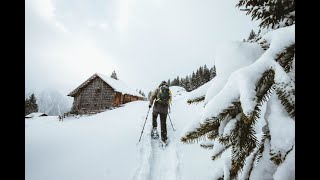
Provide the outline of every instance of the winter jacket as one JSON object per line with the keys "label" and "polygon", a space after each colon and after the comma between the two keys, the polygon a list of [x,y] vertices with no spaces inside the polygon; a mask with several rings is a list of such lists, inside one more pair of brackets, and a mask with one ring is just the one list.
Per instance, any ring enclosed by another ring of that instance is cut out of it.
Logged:
{"label": "winter jacket", "polygon": [[150,105],[152,106],[154,100],[153,112],[160,113],[168,114],[168,110],[170,102],[171,104],[172,98],[172,94],[170,90],[169,91],[170,100],[169,98],[169,104],[167,105],[165,105],[158,103],[156,99],[157,97],[158,91],[159,93],[159,88],[158,88],[151,94],[150,99]]}

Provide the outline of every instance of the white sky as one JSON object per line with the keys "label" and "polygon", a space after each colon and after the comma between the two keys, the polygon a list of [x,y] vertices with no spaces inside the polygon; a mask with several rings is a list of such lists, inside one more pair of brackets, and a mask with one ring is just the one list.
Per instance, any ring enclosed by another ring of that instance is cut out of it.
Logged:
{"label": "white sky", "polygon": [[26,0],[25,10],[26,15],[25,32],[26,37],[25,54],[26,61],[25,72],[26,90],[41,90],[45,88],[55,88],[66,94],[71,91],[96,72],[104,74],[109,76],[113,70],[116,70],[118,77],[134,89],[142,89],[146,94],[151,90],[157,87],[162,80],[174,79],[177,75],[184,77],[190,74],[200,66],[206,64],[209,68],[214,65],[215,50],[223,41],[247,39],[251,29],[258,30],[258,22],[251,22],[251,18],[235,7],[237,0]]}

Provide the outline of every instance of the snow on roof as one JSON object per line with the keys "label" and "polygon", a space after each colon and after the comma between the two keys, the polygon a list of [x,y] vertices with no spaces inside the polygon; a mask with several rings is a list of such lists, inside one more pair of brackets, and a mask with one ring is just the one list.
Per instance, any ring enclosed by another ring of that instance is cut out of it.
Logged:
{"label": "snow on roof", "polygon": [[112,78],[99,73],[96,73],[99,77],[112,87],[115,91],[120,92],[124,94],[128,94],[140,97],[144,97],[142,95],[137,92],[126,85],[123,81],[114,79]]}
{"label": "snow on roof", "polygon": [[44,113],[40,113],[36,112],[38,113],[31,113],[28,115],[24,117],[26,118],[30,118],[44,116],[48,116],[48,115]]}
{"label": "snow on roof", "polygon": [[78,87],[70,93],[69,92],[68,96],[72,96],[76,94],[80,89],[81,88],[88,84],[92,80],[97,77],[99,77],[106,83],[114,89],[114,91],[119,92],[125,94],[133,95],[134,96],[143,97],[142,95],[137,92],[126,85],[123,81],[114,79],[112,78],[99,73],[96,73],[92,76]]}

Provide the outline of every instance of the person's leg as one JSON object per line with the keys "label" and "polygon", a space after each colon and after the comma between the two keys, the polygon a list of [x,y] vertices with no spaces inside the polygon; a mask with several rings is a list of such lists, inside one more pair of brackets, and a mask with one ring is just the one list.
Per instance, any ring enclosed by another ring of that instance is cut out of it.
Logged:
{"label": "person's leg", "polygon": [[152,125],[153,127],[151,131],[151,136],[153,139],[157,139],[159,136],[157,129],[157,121],[158,113],[154,112],[153,111],[152,120]]}
{"label": "person's leg", "polygon": [[153,112],[152,117],[152,124],[153,128],[156,128],[157,126],[157,121],[158,113],[157,112]]}
{"label": "person's leg", "polygon": [[161,133],[161,137],[162,141],[166,141],[167,139],[167,129],[166,122],[167,114],[161,113],[160,113]]}

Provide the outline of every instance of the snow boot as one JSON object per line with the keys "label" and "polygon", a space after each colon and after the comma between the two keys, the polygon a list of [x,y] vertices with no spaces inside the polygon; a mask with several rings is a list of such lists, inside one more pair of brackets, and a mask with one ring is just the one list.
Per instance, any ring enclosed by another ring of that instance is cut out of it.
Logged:
{"label": "snow boot", "polygon": [[151,132],[151,137],[154,139],[158,139],[159,138],[159,134],[158,133],[157,128],[154,127]]}
{"label": "snow boot", "polygon": [[161,145],[162,143],[162,147],[167,147],[168,146],[169,140],[168,139],[166,140],[162,140]]}

